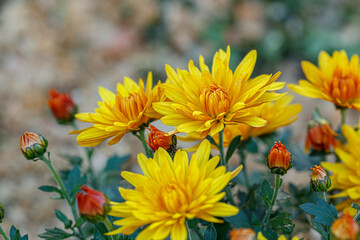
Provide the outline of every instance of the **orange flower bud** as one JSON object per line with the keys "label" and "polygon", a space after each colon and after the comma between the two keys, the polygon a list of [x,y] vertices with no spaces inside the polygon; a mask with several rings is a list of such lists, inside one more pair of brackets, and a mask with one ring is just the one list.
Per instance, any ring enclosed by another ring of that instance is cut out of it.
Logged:
{"label": "orange flower bud", "polygon": [[158,129],[152,125],[151,124],[149,129],[150,131],[149,136],[148,134],[149,141],[146,140],[147,143],[153,151],[159,150],[157,149],[161,147],[163,148],[170,153],[175,153],[177,149],[176,147],[177,141],[177,139],[175,135],[170,135]]}
{"label": "orange flower bud", "polygon": [[310,185],[313,191],[318,192],[325,192],[329,189],[331,185],[331,181],[327,174],[325,170],[320,166],[315,165],[314,168],[311,168],[312,172],[311,180],[310,181]]}
{"label": "orange flower bud", "polygon": [[54,88],[49,91],[49,97],[50,97],[47,101],[47,103],[51,110],[58,123],[63,124],[71,123],[74,119],[74,116],[77,112],[77,107],[74,103],[72,98],[70,94],[62,93],[57,92]]}
{"label": "orange flower bud", "polygon": [[322,118],[318,118],[310,121],[308,125],[308,130],[306,138],[305,147],[305,152],[309,150],[311,147],[316,151],[329,152],[330,150],[330,146],[336,147],[337,145],[337,138],[336,140],[337,133],[336,133],[332,130],[330,125],[328,121],[326,119]]}
{"label": "orange flower bud", "polygon": [[24,156],[29,160],[36,160],[36,158],[41,157],[46,151],[48,145],[48,141],[42,136],[39,134],[31,132],[25,132],[20,138],[20,148]]}
{"label": "orange flower bud", "polygon": [[357,239],[358,231],[359,233],[359,228],[357,223],[351,216],[347,215],[344,215],[338,219],[334,221],[331,227],[331,232],[336,240],[353,240]]}
{"label": "orange flower bud", "polygon": [[233,229],[230,233],[230,240],[255,240],[256,238],[256,234],[254,230],[250,228],[239,228],[237,229]]}
{"label": "orange flower bud", "polygon": [[93,222],[98,222],[104,220],[107,214],[110,210],[110,201],[106,195],[99,191],[92,189],[85,185],[84,184],[81,188],[82,192],[78,192],[76,196],[78,206],[80,214],[86,221]]}
{"label": "orange flower bud", "polygon": [[267,164],[273,174],[274,173],[284,175],[292,166],[292,156],[291,154],[281,142],[275,142],[274,146],[271,149],[269,154],[267,158]]}

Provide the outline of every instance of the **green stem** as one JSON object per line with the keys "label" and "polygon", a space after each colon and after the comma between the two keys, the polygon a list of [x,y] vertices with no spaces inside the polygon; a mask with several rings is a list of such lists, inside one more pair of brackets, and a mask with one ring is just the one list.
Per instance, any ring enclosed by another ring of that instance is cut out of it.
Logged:
{"label": "green stem", "polygon": [[342,108],[340,109],[341,113],[341,125],[344,125],[346,122],[346,112],[347,108]]}
{"label": "green stem", "polygon": [[186,224],[186,226],[188,234],[189,240],[192,240],[191,234],[191,230],[189,226],[188,225],[187,221],[185,222]]}
{"label": "green stem", "polygon": [[[53,166],[51,161],[50,160],[50,154],[48,154],[49,158],[49,159],[44,156],[44,155],[39,158],[47,165],[47,166],[52,173],[64,197],[68,204],[71,209],[73,217],[75,222],[78,220],[78,215],[77,217],[76,209],[74,208],[70,198],[66,189],[61,179],[56,171]],[[78,227],[79,232],[81,236],[84,236],[83,231],[82,233],[81,227]]]}
{"label": "green stem", "polygon": [[4,238],[5,240],[9,240],[9,239],[1,225],[0,226],[0,233]]}
{"label": "green stem", "polygon": [[147,157],[150,158],[152,155],[150,149],[149,149],[146,141],[145,140],[145,128],[141,128],[140,132],[139,130],[139,135],[134,134],[136,135],[134,136],[136,136],[140,139],[142,143]]}
{"label": "green stem", "polygon": [[[223,138],[224,128],[223,130],[219,132],[219,143],[220,161],[221,165],[225,166],[228,171],[228,167],[225,159],[224,148],[224,142]],[[233,205],[235,205],[235,202],[234,202],[230,187],[228,184],[225,188],[225,191],[229,202]]]}
{"label": "green stem", "polygon": [[[114,228],[108,217],[107,216],[103,222],[106,226],[109,232],[113,231],[114,229]],[[111,235],[111,239],[116,240],[117,238],[117,236],[115,235]]]}
{"label": "green stem", "polygon": [[281,186],[282,181],[281,180],[280,174],[276,174],[275,187],[274,194],[273,194],[271,202],[269,207],[266,212],[266,214],[264,218],[263,225],[264,226],[268,223],[270,215],[272,211],[272,209],[275,203],[278,193],[279,190]]}

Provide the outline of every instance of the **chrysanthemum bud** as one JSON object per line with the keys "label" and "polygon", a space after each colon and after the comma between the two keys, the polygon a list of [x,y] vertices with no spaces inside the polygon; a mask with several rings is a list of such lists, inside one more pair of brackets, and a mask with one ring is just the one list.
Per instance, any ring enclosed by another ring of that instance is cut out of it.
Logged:
{"label": "chrysanthemum bud", "polygon": [[77,107],[74,103],[72,98],[70,94],[62,93],[57,92],[54,88],[49,91],[49,98],[47,101],[47,103],[58,123],[63,124],[71,123],[74,119],[74,116],[77,112]]}
{"label": "chrysanthemum bud", "polygon": [[34,160],[37,158],[42,156],[46,151],[48,145],[48,141],[41,135],[36,133],[30,132],[26,132],[21,136],[20,141],[20,148],[24,156],[29,160]]}
{"label": "chrysanthemum bud", "polygon": [[332,130],[330,125],[328,121],[325,119],[320,117],[312,120],[308,123],[308,130],[306,138],[305,147],[305,152],[312,148],[316,151],[326,152],[326,153],[330,151],[330,146],[336,147],[338,142],[336,138],[337,134],[337,133]]}
{"label": "chrysanthemum bud", "polygon": [[331,232],[336,240],[353,240],[357,239],[357,236],[359,231],[359,227],[357,223],[351,216],[348,215],[344,215],[338,219],[334,221],[331,227]]}
{"label": "chrysanthemum bud", "polygon": [[4,218],[4,208],[2,204],[0,202],[0,223],[2,223],[2,219]]}
{"label": "chrysanthemum bud", "polygon": [[275,142],[274,146],[271,149],[269,154],[267,158],[267,164],[269,168],[270,168],[272,173],[284,175],[292,166],[292,156],[291,154],[281,142]]}
{"label": "chrysanthemum bud", "polygon": [[153,151],[159,150],[157,149],[161,147],[164,148],[167,152],[171,153],[175,153],[177,149],[176,145],[177,143],[177,139],[175,135],[170,135],[158,129],[152,125],[150,125],[150,129],[149,127],[150,132],[148,136],[149,140],[148,141],[146,140],[147,143]]}
{"label": "chrysanthemum bud", "polygon": [[230,240],[255,240],[256,238],[256,234],[254,230],[250,228],[239,228],[237,229],[233,229],[230,233]]}
{"label": "chrysanthemum bud", "polygon": [[331,181],[326,172],[321,166],[314,165],[314,168],[311,168],[312,172],[311,180],[310,181],[310,185],[313,191],[318,192],[325,192],[329,189],[331,185]]}
{"label": "chrysanthemum bud", "polygon": [[107,214],[110,210],[110,201],[108,197],[106,195],[99,191],[92,189],[85,185],[84,184],[81,188],[82,192],[78,192],[76,196],[78,206],[80,214],[86,221],[93,222],[98,222],[104,220]]}

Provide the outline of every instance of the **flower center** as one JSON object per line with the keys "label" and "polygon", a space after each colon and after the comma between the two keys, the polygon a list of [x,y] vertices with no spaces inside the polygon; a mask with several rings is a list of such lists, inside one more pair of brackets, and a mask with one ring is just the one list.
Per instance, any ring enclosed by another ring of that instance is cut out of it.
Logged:
{"label": "flower center", "polygon": [[137,120],[140,116],[140,113],[144,111],[146,105],[147,99],[144,93],[140,92],[132,94],[126,97],[117,97],[116,100],[116,104],[119,110],[129,121],[133,120]]}
{"label": "flower center", "polygon": [[337,67],[334,72],[333,75],[333,80],[330,85],[330,91],[333,97],[339,99],[342,103],[346,103],[356,98],[360,95],[360,89],[359,80],[357,76],[350,71],[347,72],[342,70],[340,67]]}
{"label": "flower center", "polygon": [[205,88],[200,96],[200,100],[203,111],[204,111],[210,116],[216,118],[219,114],[223,113],[227,113],[229,110],[230,104],[230,100],[227,92],[223,87],[216,84],[214,84],[209,87]]}
{"label": "flower center", "polygon": [[160,192],[160,196],[163,207],[169,212],[174,213],[181,213],[181,212],[185,213],[187,209],[189,201],[189,197],[187,193],[177,183],[167,183],[169,184],[165,184]]}

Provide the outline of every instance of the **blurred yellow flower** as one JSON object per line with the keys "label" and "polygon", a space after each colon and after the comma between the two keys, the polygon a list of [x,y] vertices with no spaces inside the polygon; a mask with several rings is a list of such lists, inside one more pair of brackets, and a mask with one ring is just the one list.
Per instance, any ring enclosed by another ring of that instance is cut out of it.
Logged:
{"label": "blurred yellow flower", "polygon": [[113,138],[108,143],[108,145],[112,145],[118,143],[125,134],[129,132],[138,131],[142,126],[147,124],[154,120],[158,119],[162,116],[153,110],[151,103],[164,100],[164,94],[160,87],[160,80],[154,88],[152,88],[153,82],[152,73],[149,71],[147,79],[146,90],[142,79],[139,79],[139,84],[127,77],[124,78],[124,85],[119,83],[117,86],[117,95],[103,87],[99,87],[99,94],[102,100],[103,101],[98,102],[99,108],[95,108],[95,113],[80,113],[75,115],[77,120],[94,124],[93,126],[83,129],[70,132],[70,134],[79,134],[77,137],[77,143],[81,146],[88,147],[92,147],[109,138]]}
{"label": "blurred yellow flower", "polygon": [[[301,113],[302,107],[300,104],[290,104],[294,96],[286,95],[277,100],[277,101],[265,103],[257,107],[251,109],[250,111],[252,115],[257,116],[265,120],[266,120],[267,124],[262,127],[255,127],[245,124],[229,125],[225,127],[224,134],[224,146],[227,147],[230,143],[232,139],[240,134],[243,141],[249,138],[261,136],[273,132],[279,128],[290,124],[297,119],[297,114]],[[179,137],[180,140],[188,141],[199,140],[201,135],[196,133],[192,133],[185,137]],[[214,135],[213,138],[217,144],[219,143],[218,139],[218,135]]]}
{"label": "blurred yellow flower", "polygon": [[265,125],[266,121],[259,117],[252,114],[251,109],[265,102],[277,100],[282,94],[271,92],[282,88],[285,83],[274,81],[279,77],[280,72],[272,76],[266,74],[250,79],[252,73],[256,62],[256,51],[252,50],[243,59],[234,72],[229,68],[230,52],[230,46],[225,53],[221,48],[213,57],[213,63],[211,73],[202,56],[199,59],[200,70],[195,66],[192,60],[188,64],[189,71],[177,69],[177,72],[167,64],[165,68],[168,78],[167,82],[163,86],[167,97],[172,102],[166,102],[154,103],[154,107],[156,111],[165,116],[161,118],[163,123],[167,125],[176,126],[178,132],[192,133],[196,132],[203,138],[209,135],[213,136],[221,131],[225,125],[231,124],[244,123],[256,127],[260,127]]}
{"label": "blurred yellow flower", "polygon": [[140,227],[147,225],[140,233],[136,239],[165,239],[170,235],[171,239],[176,240],[182,240],[187,238],[187,232],[185,222],[188,219],[198,218],[209,222],[220,223],[224,221],[215,217],[222,217],[231,216],[237,214],[238,208],[220,201],[225,196],[225,192],[221,192],[233,177],[235,177],[241,170],[243,166],[240,166],[232,172],[226,172],[225,166],[217,166],[220,159],[218,155],[210,159],[210,143],[205,139],[192,157],[190,163],[186,151],[178,150],[172,160],[169,154],[163,148],[159,148],[155,153],[154,158],[147,158],[142,154],[138,154],[138,161],[144,175],[128,172],[122,172],[121,176],[134,186],[135,190],[119,188],[121,195],[125,200],[125,202],[119,203],[113,203],[112,209],[109,215],[122,218],[113,223],[121,227],[109,233],[109,235],[118,234],[130,234]]}
{"label": "blurred yellow flower", "polygon": [[302,61],[302,69],[308,81],[304,80],[299,80],[299,85],[289,84],[288,87],[295,92],[306,97],[317,98],[332,102],[338,107],[343,108],[352,108],[360,111],[360,68],[358,55],[353,55],[349,61],[346,51],[342,50],[340,51],[334,51],[332,56],[322,50],[320,53],[318,59],[319,68],[307,61]]}
{"label": "blurred yellow flower", "polygon": [[[332,185],[329,190],[334,189],[342,190],[337,194],[332,196],[333,198],[346,197],[348,198],[342,202],[335,207],[340,210],[351,206],[353,202],[360,203],[360,132],[360,128],[356,131],[351,127],[347,125],[342,125],[342,134],[346,137],[347,143],[345,146],[339,146],[335,148],[335,152],[342,162],[340,163],[336,163],[322,162],[321,165],[327,170],[333,172],[333,175],[329,178],[331,178]],[[360,120],[359,122],[359,128],[360,126]]]}

